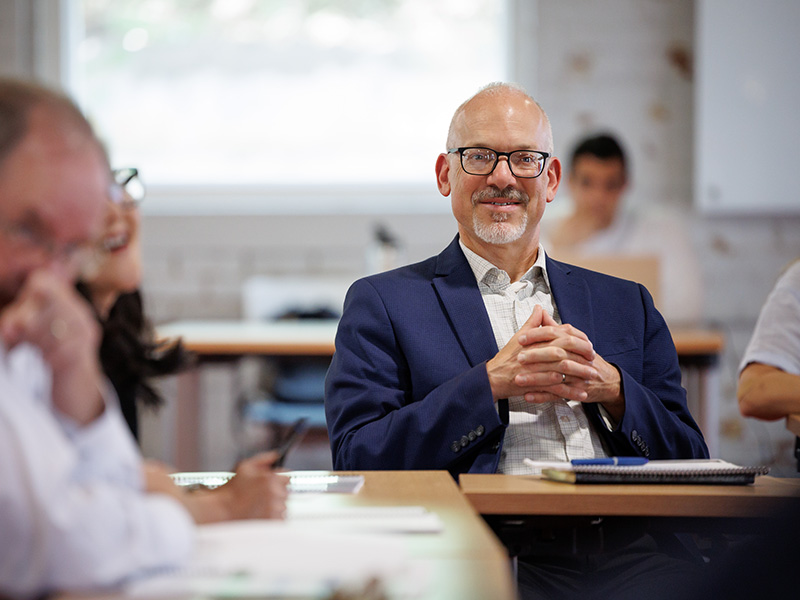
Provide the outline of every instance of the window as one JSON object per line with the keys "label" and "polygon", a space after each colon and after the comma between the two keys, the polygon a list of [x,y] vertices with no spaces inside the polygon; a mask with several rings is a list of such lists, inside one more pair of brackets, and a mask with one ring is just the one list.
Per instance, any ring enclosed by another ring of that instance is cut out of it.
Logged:
{"label": "window", "polygon": [[[76,0],[77,40],[72,61],[72,90],[109,145],[114,166],[138,166],[155,201],[143,204],[145,210],[189,212],[251,210],[273,212],[349,210],[382,211],[429,210],[430,200],[437,197],[433,168],[436,155],[444,149],[447,126],[456,106],[485,83],[507,78],[506,2],[487,0]],[[449,210],[449,203],[436,201],[442,212]]]}

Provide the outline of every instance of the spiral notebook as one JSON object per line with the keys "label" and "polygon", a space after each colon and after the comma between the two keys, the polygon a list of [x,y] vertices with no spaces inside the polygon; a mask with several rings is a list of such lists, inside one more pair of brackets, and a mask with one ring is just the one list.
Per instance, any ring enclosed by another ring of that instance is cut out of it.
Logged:
{"label": "spiral notebook", "polygon": [[625,483],[634,484],[703,484],[740,485],[753,484],[757,475],[766,475],[770,469],[765,466],[741,466],[721,460],[654,460],[640,466],[620,466],[584,465],[558,469],[543,469],[542,474],[544,478],[565,483],[584,483],[607,484]]}

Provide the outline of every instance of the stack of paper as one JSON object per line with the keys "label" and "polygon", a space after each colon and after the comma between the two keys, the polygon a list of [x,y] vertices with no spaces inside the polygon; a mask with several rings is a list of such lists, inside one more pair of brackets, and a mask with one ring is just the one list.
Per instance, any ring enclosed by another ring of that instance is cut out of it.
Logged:
{"label": "stack of paper", "polygon": [[423,562],[410,560],[403,536],[320,531],[286,522],[252,520],[200,526],[195,556],[185,569],[132,582],[125,591],[132,596],[150,598],[195,595],[210,597],[313,598],[325,597],[342,588],[359,588],[372,579],[378,579],[392,598],[423,597],[430,578],[430,570]]}
{"label": "stack of paper", "polygon": [[292,502],[289,507],[288,519],[299,527],[309,526],[317,530],[362,532],[367,533],[438,533],[443,531],[443,524],[438,515],[421,506],[340,506],[321,509],[312,505],[305,505],[300,502]]}

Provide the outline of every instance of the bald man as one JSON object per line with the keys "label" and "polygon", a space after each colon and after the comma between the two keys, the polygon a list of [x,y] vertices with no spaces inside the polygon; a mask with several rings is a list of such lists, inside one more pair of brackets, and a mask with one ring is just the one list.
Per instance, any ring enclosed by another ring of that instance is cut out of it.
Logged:
{"label": "bald man", "polygon": [[452,472],[530,474],[523,458],[560,461],[609,456],[633,456],[661,459],[708,457],[702,434],[688,411],[676,353],[667,327],[644,286],[551,260],[540,243],[540,223],[547,204],[554,200],[562,175],[561,161],[555,156],[549,118],[533,98],[516,85],[501,83],[488,85],[456,110],[449,129],[446,150],[435,161],[439,193],[449,197],[459,233],[443,253],[422,262],[359,280],[348,291],[336,338],[336,349],[326,382],[326,410],[335,469],[446,469]]}

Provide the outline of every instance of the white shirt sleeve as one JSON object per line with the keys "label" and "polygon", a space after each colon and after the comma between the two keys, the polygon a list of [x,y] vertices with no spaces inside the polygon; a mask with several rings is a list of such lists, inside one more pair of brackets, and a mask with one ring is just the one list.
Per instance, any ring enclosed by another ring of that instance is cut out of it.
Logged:
{"label": "white shirt sleeve", "polygon": [[89,426],[79,428],[56,417],[49,400],[49,374],[36,353],[23,347],[8,355],[0,348],[0,535],[0,594],[15,596],[38,595],[51,590],[75,590],[112,586],[137,575],[182,563],[191,554],[194,532],[193,519],[177,501],[164,495],[144,494],[140,456],[115,402],[108,402],[104,414]]}
{"label": "white shirt sleeve", "polygon": [[791,374],[800,375],[800,262],[795,262],[781,277],[769,295],[761,311],[752,336],[739,367],[739,372],[752,362],[757,362],[776,367]]}

